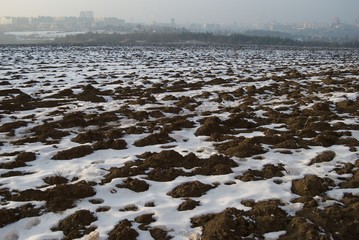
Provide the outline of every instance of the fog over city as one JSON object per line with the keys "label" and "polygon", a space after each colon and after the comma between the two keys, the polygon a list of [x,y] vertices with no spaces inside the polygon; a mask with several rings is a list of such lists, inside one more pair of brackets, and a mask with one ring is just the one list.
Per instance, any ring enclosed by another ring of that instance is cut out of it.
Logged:
{"label": "fog over city", "polygon": [[1,5],[0,12],[0,16],[24,16],[28,17],[43,16],[78,16],[80,11],[89,10],[93,11],[96,17],[118,17],[124,19],[128,22],[141,22],[145,23],[162,22],[168,22],[173,18],[178,23],[185,24],[193,22],[202,22],[223,23],[227,24],[236,22],[241,23],[274,22],[288,23],[312,21],[319,22],[328,22],[335,16],[339,18],[344,22],[353,23],[355,18],[359,13],[359,0],[353,0],[282,0],[199,0],[108,0],[33,0],[29,1],[21,0],[0,0]]}

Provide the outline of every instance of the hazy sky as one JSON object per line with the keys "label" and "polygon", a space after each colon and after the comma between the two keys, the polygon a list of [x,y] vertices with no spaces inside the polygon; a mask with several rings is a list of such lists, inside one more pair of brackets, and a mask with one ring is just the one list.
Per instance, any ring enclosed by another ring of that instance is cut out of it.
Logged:
{"label": "hazy sky", "polygon": [[96,17],[113,16],[122,18],[129,22],[170,22],[170,18],[175,18],[177,23],[189,23],[193,22],[202,23],[259,23],[275,21],[283,23],[318,21],[316,22],[330,22],[333,17],[337,16],[344,22],[353,23],[355,16],[359,14],[359,0],[0,0],[0,16],[78,16],[80,11],[89,10],[94,11]]}

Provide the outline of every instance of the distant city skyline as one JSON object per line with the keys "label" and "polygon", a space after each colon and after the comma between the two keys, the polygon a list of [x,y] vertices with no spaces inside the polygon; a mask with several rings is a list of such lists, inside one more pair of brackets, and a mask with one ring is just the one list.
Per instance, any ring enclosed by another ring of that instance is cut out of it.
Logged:
{"label": "distant city skyline", "polygon": [[225,0],[221,1],[215,0],[113,0],[33,0],[29,1],[19,0],[0,0],[1,5],[0,12],[0,16],[24,16],[28,17],[45,16],[79,16],[80,11],[93,11],[96,17],[116,17],[124,19],[129,22],[141,22],[145,23],[160,22],[170,22],[173,18],[178,24],[201,23],[241,23],[248,24],[270,22],[288,23],[307,22],[331,22],[334,17],[338,17],[343,23],[354,23],[356,16],[359,15],[359,0],[317,0],[313,1],[307,0]]}

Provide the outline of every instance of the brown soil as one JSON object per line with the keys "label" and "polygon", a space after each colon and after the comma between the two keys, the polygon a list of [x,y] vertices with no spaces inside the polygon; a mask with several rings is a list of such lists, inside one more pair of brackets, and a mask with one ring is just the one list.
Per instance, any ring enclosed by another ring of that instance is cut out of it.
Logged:
{"label": "brown soil", "polygon": [[135,141],[134,145],[137,147],[142,147],[151,145],[164,144],[176,141],[167,134],[169,133],[161,132],[163,133],[158,133],[152,134],[142,139]]}
{"label": "brown soil", "polygon": [[203,195],[208,191],[213,188],[214,188],[214,186],[207,184],[203,184],[202,182],[198,181],[195,181],[191,182],[187,182],[180,185],[175,188],[166,194],[174,198],[178,198],[187,197],[187,198],[192,197],[199,197]]}
{"label": "brown soil", "polygon": [[74,202],[79,199],[93,196],[95,193],[92,187],[85,181],[82,181],[77,183],[69,185],[63,184],[55,185],[55,187],[45,190],[45,191],[29,189],[24,191],[19,192],[11,196],[10,200],[15,201],[46,201],[46,208],[50,211],[56,212],[61,211],[74,207]]}
{"label": "brown soil", "polygon": [[111,139],[109,140],[103,141],[99,141],[92,145],[94,150],[112,149],[117,150],[122,150],[127,148],[127,144],[126,141],[119,139],[114,139],[116,140]]}
{"label": "brown soil", "polygon": [[139,229],[142,230],[148,230],[149,226],[147,226],[154,222],[157,220],[153,218],[154,214],[155,213],[149,213],[151,214],[146,214],[138,216],[134,219],[136,221],[134,222],[140,223]]}
{"label": "brown soil", "polygon": [[24,121],[15,121],[17,122],[6,123],[0,126],[0,132],[11,132],[16,129],[22,127],[27,126],[28,123]]}
{"label": "brown soil", "polygon": [[[229,158],[222,155],[213,155],[207,159],[199,159],[195,154],[191,153],[185,156],[184,156],[173,150],[165,150],[158,153],[147,153],[140,157],[147,158],[143,161],[133,162],[119,168],[111,168],[110,173],[105,176],[103,183],[110,182],[113,178],[128,177],[144,174],[144,172],[150,168],[154,168],[148,172],[148,179],[155,181],[171,181],[180,176],[189,176],[198,174],[203,175],[219,175],[233,172],[231,168],[239,166],[239,165]],[[191,173],[187,173],[180,169],[174,169],[178,167],[183,167],[187,169],[194,169]]]}
{"label": "brown soil", "polygon": [[117,184],[116,187],[121,188],[126,188],[131,190],[135,192],[144,192],[148,190],[149,188],[149,184],[145,181],[131,178],[127,178],[127,179],[123,181],[123,184]]}
{"label": "brown soil", "polygon": [[18,154],[14,161],[10,162],[0,163],[0,168],[7,169],[12,169],[26,166],[27,164],[25,163],[30,162],[36,160],[36,154],[31,152],[23,152],[19,154]]}
{"label": "brown soil", "polygon": [[257,143],[253,143],[250,139],[247,139],[239,143],[235,141],[232,143],[221,144],[217,145],[217,149],[227,155],[234,156],[241,158],[251,157],[252,156],[262,154],[266,152],[261,145]]}
{"label": "brown soil", "polygon": [[328,162],[333,160],[337,154],[333,151],[327,150],[329,151],[325,151],[317,155],[315,158],[311,159],[311,163],[310,161],[309,165],[312,165],[316,163]]}
{"label": "brown soil", "polygon": [[319,195],[323,193],[328,190],[330,185],[334,185],[332,181],[327,179],[323,179],[313,175],[308,175],[310,176],[305,176],[304,178],[295,180],[292,181],[292,187],[291,189],[293,193],[303,196],[314,196]]}
{"label": "brown soil", "polygon": [[138,235],[139,235],[137,231],[132,228],[131,229],[132,223],[126,219],[124,220],[123,220],[117,225],[116,225],[114,229],[109,232],[108,237],[109,235],[108,240],[117,240],[121,239],[132,240],[136,240]]}
{"label": "brown soil", "polygon": [[275,166],[271,164],[267,164],[266,166],[265,164],[263,170],[254,170],[250,169],[247,171],[241,176],[238,176],[235,178],[245,182],[251,181],[255,181],[273,178],[274,177],[280,177],[284,176],[283,172],[285,172],[285,170],[282,165]]}
{"label": "brown soil", "polygon": [[65,235],[64,240],[69,240],[82,237],[90,233],[96,229],[97,227],[92,226],[88,226],[93,222],[97,220],[97,219],[94,215],[94,214],[87,210],[79,210],[59,222],[58,226],[52,228],[52,231],[63,231],[64,235]]}
{"label": "brown soil", "polygon": [[0,209],[0,217],[1,215],[0,222],[0,228],[1,228],[7,225],[28,217],[32,217],[41,215],[42,209],[36,208],[31,204],[27,204],[17,208],[13,208],[5,209],[7,208]]}
{"label": "brown soil", "polygon": [[151,238],[152,236],[154,240],[169,240],[173,238],[169,236],[168,237],[168,232],[162,229],[158,228],[152,228],[148,231],[150,231]]}
{"label": "brown soil", "polygon": [[79,146],[64,150],[56,153],[52,158],[54,160],[71,160],[71,159],[83,157],[93,153],[93,147],[89,145],[83,145]]}
{"label": "brown soil", "polygon": [[200,201],[196,201],[192,199],[187,199],[179,205],[177,209],[179,211],[186,211],[195,209],[198,206],[200,206]]}

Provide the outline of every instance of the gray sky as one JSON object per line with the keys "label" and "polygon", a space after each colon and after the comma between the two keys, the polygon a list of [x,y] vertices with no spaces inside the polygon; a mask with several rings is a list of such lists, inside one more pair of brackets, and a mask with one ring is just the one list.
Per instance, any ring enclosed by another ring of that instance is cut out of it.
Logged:
{"label": "gray sky", "polygon": [[353,23],[355,16],[359,14],[359,0],[0,0],[0,16],[78,16],[80,11],[89,10],[94,11],[96,17],[112,16],[122,18],[129,22],[170,22],[170,18],[175,18],[177,23],[190,23],[194,22],[201,23],[261,23],[275,21],[282,23],[305,22],[330,22],[333,17],[337,16],[344,22]]}

